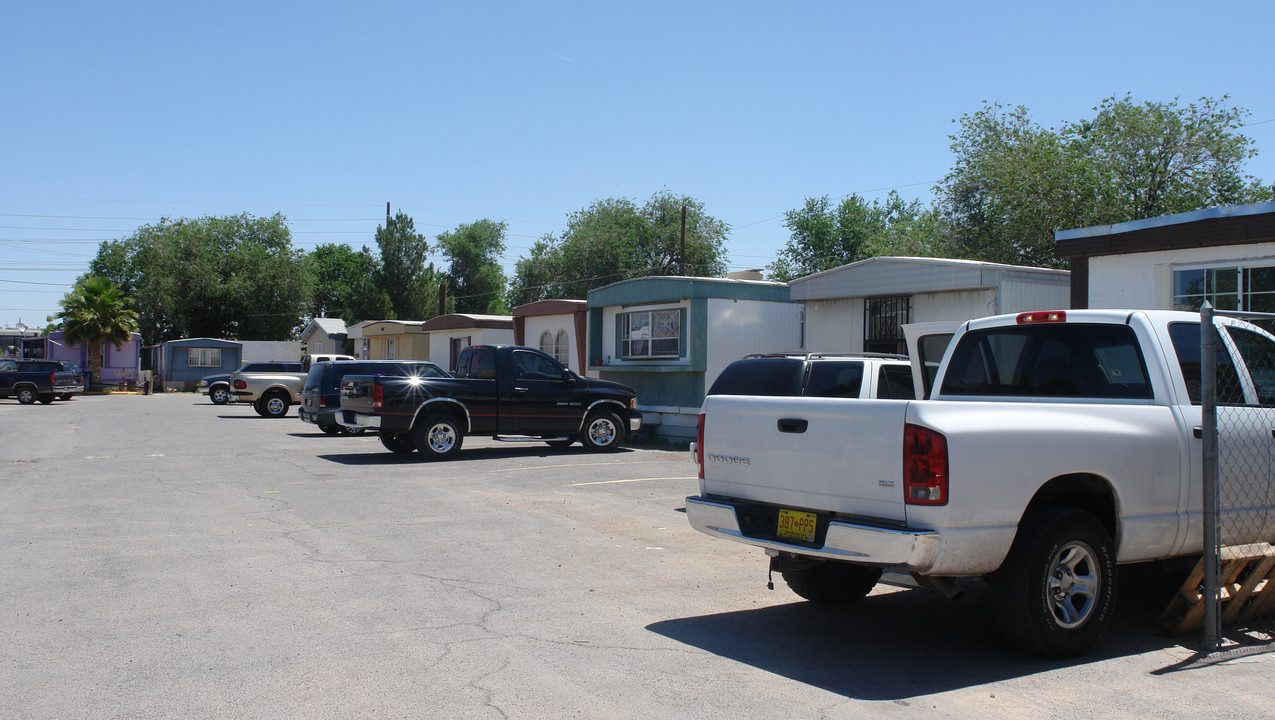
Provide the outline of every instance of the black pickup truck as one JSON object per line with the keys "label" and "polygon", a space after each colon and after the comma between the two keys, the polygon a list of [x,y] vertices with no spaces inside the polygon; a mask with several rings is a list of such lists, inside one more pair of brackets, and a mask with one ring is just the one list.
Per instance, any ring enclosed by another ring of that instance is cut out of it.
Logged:
{"label": "black pickup truck", "polygon": [[460,449],[465,435],[488,436],[501,440],[542,441],[556,448],[565,448],[577,440],[593,451],[615,451],[628,434],[637,433],[641,423],[634,390],[621,384],[578,376],[551,357],[535,349],[508,345],[477,345],[461,351],[453,378],[350,375],[343,380],[338,422],[350,428],[377,428],[383,446],[400,455],[418,450],[431,459],[452,458]]}
{"label": "black pickup truck", "polygon": [[4,397],[15,396],[20,404],[33,404],[37,399],[44,404],[50,404],[56,398],[68,399],[81,390],[77,374],[66,368],[62,362],[54,360],[28,360],[0,359],[0,398]]}

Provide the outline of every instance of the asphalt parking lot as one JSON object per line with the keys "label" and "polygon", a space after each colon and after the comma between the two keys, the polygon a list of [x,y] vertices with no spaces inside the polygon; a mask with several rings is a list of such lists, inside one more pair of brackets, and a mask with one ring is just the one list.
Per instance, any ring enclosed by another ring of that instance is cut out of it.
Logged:
{"label": "asphalt parking lot", "polygon": [[686,524],[682,499],[695,491],[694,468],[685,452],[642,446],[607,455],[470,439],[456,462],[432,463],[387,453],[374,437],[328,437],[291,415],[281,420],[262,419],[248,407],[215,406],[199,395],[84,397],[47,406],[0,401],[0,561],[4,589],[0,625],[0,716],[8,718],[790,718],[927,717],[1270,718],[1275,710],[1269,687],[1275,660],[1264,644],[1199,661],[1190,637],[1180,641],[1158,634],[1156,618],[1168,596],[1158,576],[1122,576],[1120,611],[1094,654],[1074,661],[1046,661],[1008,651],[992,636],[981,582],[966,583],[966,598],[954,602],[933,591],[882,586],[858,607],[834,612],[801,602],[782,585],[766,590],[766,558],[757,550],[699,535]]}

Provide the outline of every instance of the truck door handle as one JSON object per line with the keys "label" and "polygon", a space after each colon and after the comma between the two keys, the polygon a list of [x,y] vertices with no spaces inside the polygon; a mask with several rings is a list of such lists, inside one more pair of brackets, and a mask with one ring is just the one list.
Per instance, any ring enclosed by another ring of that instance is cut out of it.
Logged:
{"label": "truck door handle", "polygon": [[808,421],[804,419],[790,418],[780,418],[777,423],[778,431],[785,433],[804,433],[808,426]]}
{"label": "truck door handle", "polygon": [[1196,426],[1192,428],[1194,438],[1198,439],[1202,439],[1202,427]]}
{"label": "truck door handle", "polygon": [[524,387],[515,387],[513,388],[515,392],[524,393],[528,392],[528,388]]}

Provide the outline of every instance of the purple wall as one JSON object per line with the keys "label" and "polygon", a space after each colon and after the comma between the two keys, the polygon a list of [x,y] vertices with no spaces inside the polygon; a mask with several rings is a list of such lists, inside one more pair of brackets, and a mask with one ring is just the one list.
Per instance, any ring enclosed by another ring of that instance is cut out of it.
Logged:
{"label": "purple wall", "polygon": [[[127,377],[131,383],[138,381],[139,375],[141,336],[134,332],[130,341],[123,344],[118,351],[113,344],[105,343],[103,354],[102,382],[111,385],[118,384],[121,378]],[[63,342],[63,331],[53,331],[45,339],[45,358],[66,361],[78,364],[87,376],[90,371],[88,349],[82,342],[68,346]]]}

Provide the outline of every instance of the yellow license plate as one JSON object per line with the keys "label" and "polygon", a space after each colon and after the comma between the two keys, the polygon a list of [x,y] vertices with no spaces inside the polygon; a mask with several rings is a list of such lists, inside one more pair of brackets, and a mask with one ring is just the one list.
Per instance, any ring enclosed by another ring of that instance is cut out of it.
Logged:
{"label": "yellow license plate", "polygon": [[806,512],[784,509],[779,509],[777,531],[778,537],[801,540],[807,542],[814,542],[817,519],[815,514]]}

